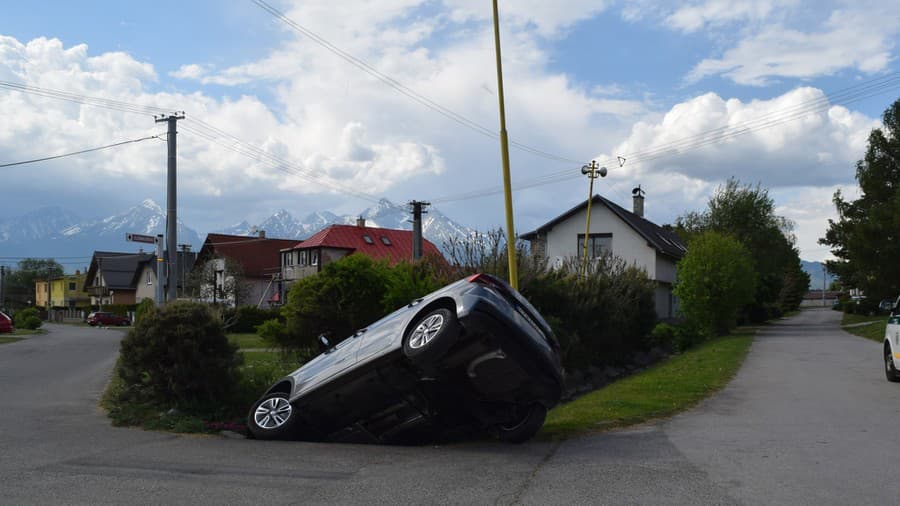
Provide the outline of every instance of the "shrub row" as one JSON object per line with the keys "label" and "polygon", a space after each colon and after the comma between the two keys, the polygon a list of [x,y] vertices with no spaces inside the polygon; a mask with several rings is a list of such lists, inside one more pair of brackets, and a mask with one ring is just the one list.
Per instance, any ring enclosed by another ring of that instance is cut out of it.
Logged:
{"label": "shrub row", "polygon": [[[569,370],[624,361],[633,352],[648,348],[647,338],[656,320],[653,295],[655,287],[643,271],[627,265],[624,261],[610,256],[604,257],[593,263],[586,276],[579,275],[577,265],[551,269],[527,255],[520,256],[520,291],[541,313],[552,327],[561,344],[564,366]],[[312,353],[319,333],[330,332],[332,341],[336,342],[414,299],[474,272],[487,272],[505,277],[504,264],[489,254],[479,262],[452,268],[440,259],[427,259],[414,263],[403,263],[390,267],[361,255],[351,255],[325,266],[319,274],[298,281],[291,289],[281,313],[285,324],[271,320],[257,328],[260,334],[274,345],[289,351]]]}

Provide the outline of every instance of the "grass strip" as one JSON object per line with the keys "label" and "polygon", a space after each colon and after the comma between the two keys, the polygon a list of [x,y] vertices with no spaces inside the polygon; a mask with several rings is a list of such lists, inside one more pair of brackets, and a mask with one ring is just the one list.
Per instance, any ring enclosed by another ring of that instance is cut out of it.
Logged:
{"label": "grass strip", "polygon": [[650,420],[669,416],[687,409],[724,387],[739,369],[751,346],[755,329],[739,329],[732,334],[712,340],[696,348],[687,351],[649,369],[623,379],[556,408],[549,413],[541,435],[553,439],[564,438],[582,433],[637,424]]}
{"label": "grass strip", "polygon": [[22,340],[22,338],[10,337],[0,337],[0,344],[5,344],[15,342]]}
{"label": "grass strip", "polygon": [[868,315],[863,315],[847,313],[844,313],[841,323],[842,326],[860,323],[864,323],[881,321],[887,319],[887,315],[876,315],[872,316]]}
{"label": "grass strip", "polygon": [[261,338],[261,337],[254,333],[232,333],[227,335],[229,342],[237,345],[241,349],[264,349],[272,347]]}
{"label": "grass strip", "polygon": [[845,328],[842,330],[854,335],[878,342],[882,342],[884,338],[887,322],[887,317],[881,317],[879,321],[875,321],[872,324],[863,326]]}

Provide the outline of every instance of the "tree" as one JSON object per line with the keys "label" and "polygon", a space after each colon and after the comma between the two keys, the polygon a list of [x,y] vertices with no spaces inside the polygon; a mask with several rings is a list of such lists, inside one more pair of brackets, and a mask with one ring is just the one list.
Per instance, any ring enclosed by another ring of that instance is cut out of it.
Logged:
{"label": "tree", "polygon": [[227,304],[236,307],[246,300],[250,292],[250,287],[246,281],[242,265],[237,261],[229,257],[221,257],[211,259],[193,269],[185,281],[186,288],[191,295],[207,302]]}
{"label": "tree", "polygon": [[739,309],[753,300],[756,286],[756,275],[750,253],[739,240],[709,230],[694,237],[688,245],[688,251],[678,264],[678,280],[673,291],[680,301],[680,310],[690,323],[711,333],[724,334],[734,327]]}
{"label": "tree", "polygon": [[16,269],[9,274],[6,283],[6,297],[11,306],[23,307],[34,303],[36,299],[35,282],[39,280],[46,280],[57,277],[62,276],[64,272],[62,265],[52,259],[27,258],[19,262]]}
{"label": "tree", "polygon": [[833,199],[838,215],[837,221],[829,220],[825,237],[820,239],[819,243],[831,247],[831,253],[838,259],[825,262],[828,271],[838,276],[843,286],[860,288],[873,299],[900,294],[900,267],[895,260],[900,256],[900,98],[883,113],[883,128],[876,128],[870,133],[865,158],[856,163],[856,179],[858,183],[860,197],[853,201],[847,201],[839,190],[835,193]]}
{"label": "tree", "polygon": [[352,254],[336,261],[326,264],[320,273],[299,280],[293,284],[281,313],[286,319],[286,342],[278,343],[284,347],[297,350],[316,346],[316,336],[322,333],[330,333],[333,344],[349,336],[355,331],[372,323],[384,315],[383,304],[389,281],[388,269],[385,264],[376,262],[369,257],[359,254]]}
{"label": "tree", "polygon": [[[809,285],[802,285],[802,276],[797,278],[800,259],[798,250],[794,247],[793,224],[788,220],[775,214],[774,200],[769,196],[768,191],[760,186],[744,185],[731,177],[724,185],[719,187],[709,201],[707,210],[700,213],[689,213],[677,219],[675,230],[687,241],[707,231],[713,231],[733,237],[742,243],[750,253],[758,281],[753,301],[757,307],[778,304],[789,299],[784,297],[799,290],[806,291]],[[785,282],[792,278],[790,287],[785,292]]]}

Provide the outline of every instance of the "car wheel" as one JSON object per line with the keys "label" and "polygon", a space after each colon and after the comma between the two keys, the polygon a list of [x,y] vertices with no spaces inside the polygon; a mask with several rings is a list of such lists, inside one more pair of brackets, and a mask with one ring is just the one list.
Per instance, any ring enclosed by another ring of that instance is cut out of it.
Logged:
{"label": "car wheel", "polygon": [[517,418],[512,423],[498,426],[498,432],[499,438],[504,441],[516,444],[520,444],[532,438],[542,427],[546,418],[547,410],[542,404],[536,403],[529,406],[517,409]]}
{"label": "car wheel", "polygon": [[444,308],[432,310],[425,314],[414,323],[404,341],[403,347],[405,355],[415,363],[420,364],[428,363],[444,355],[454,343],[458,334],[458,324],[452,311]]}
{"label": "car wheel", "polygon": [[891,382],[900,382],[900,373],[896,368],[892,357],[892,353],[890,348],[886,346],[885,348],[884,355],[885,369],[886,379]]}
{"label": "car wheel", "polygon": [[248,418],[248,425],[250,432],[255,438],[264,440],[281,439],[290,439],[294,434],[298,418],[293,405],[289,402],[287,394],[281,392],[277,392],[265,396],[254,404],[250,411]]}

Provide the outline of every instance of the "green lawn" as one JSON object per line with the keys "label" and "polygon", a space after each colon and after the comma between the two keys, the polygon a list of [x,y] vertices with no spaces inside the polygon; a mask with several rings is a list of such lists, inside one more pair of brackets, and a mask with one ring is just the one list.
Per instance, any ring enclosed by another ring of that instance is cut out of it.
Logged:
{"label": "green lawn", "polygon": [[0,344],[5,344],[15,342],[22,340],[22,338],[12,337],[2,336],[4,337],[0,337]]}
{"label": "green lawn", "polygon": [[254,333],[233,333],[226,336],[231,343],[238,345],[240,349],[262,349],[270,347],[261,337]]}
{"label": "green lawn", "polygon": [[845,313],[842,318],[841,326],[853,324],[870,322],[877,321],[887,321],[887,315],[876,315],[874,316]]}
{"label": "green lawn", "polygon": [[555,439],[592,431],[641,423],[653,419],[669,416],[689,408],[725,386],[738,370],[749,350],[756,329],[739,329],[731,335],[715,339],[696,348],[685,352],[638,374],[625,378],[554,409],[549,413],[541,435]]}

